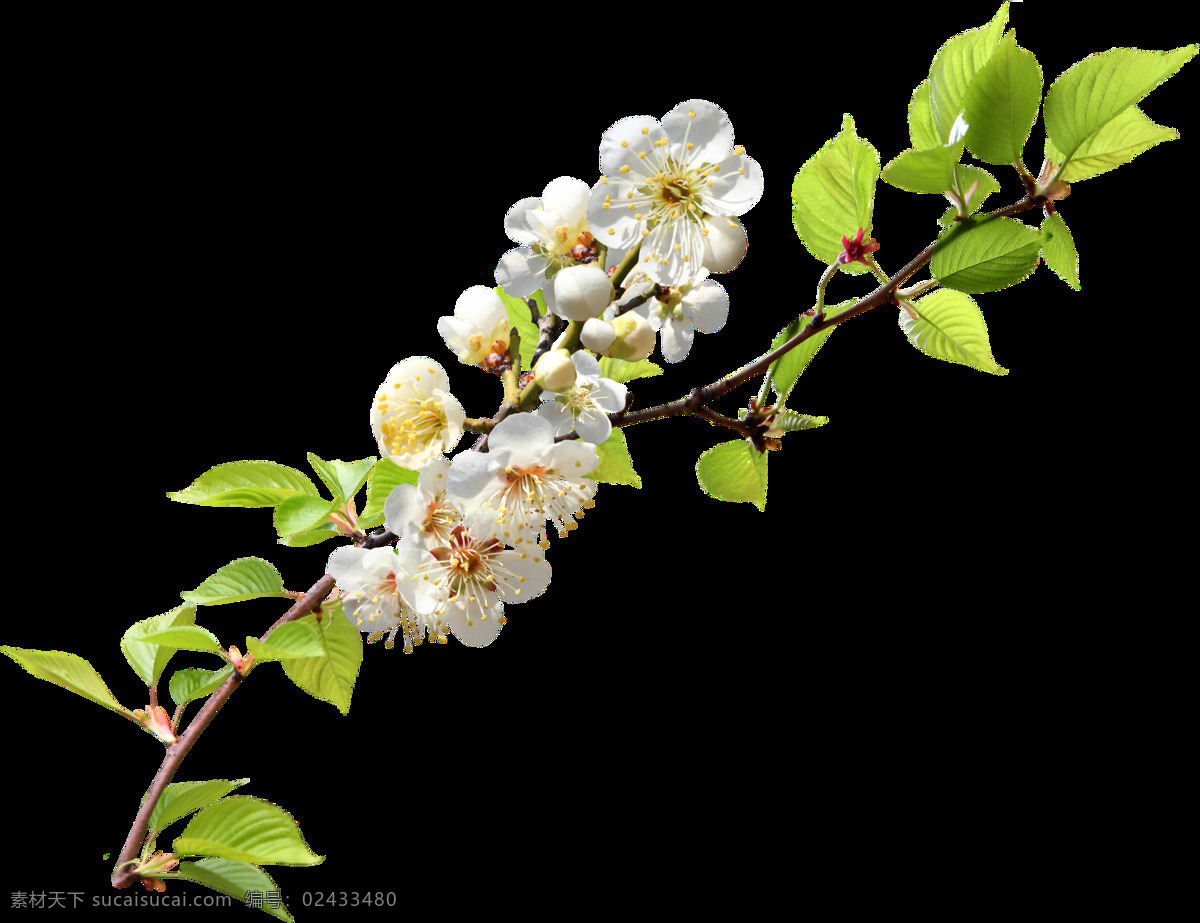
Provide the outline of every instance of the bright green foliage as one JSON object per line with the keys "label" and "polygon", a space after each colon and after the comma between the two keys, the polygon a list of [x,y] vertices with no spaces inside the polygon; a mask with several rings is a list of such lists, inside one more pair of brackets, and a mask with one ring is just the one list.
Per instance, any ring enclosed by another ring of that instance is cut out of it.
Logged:
{"label": "bright green foliage", "polygon": [[[244,905],[248,891],[263,894],[279,891],[279,887],[266,872],[252,864],[221,858],[207,858],[196,862],[183,861],[173,873],[163,873],[158,877],[184,879],[204,886],[219,893],[228,895]],[[293,919],[281,902],[276,908],[264,901],[257,908],[287,923],[292,923]]]}
{"label": "bright green foliage", "polygon": [[968,124],[967,145],[976,158],[989,163],[1006,165],[1022,161],[1023,150],[1036,119],[1041,99],[1043,82],[1041,69],[1033,53],[1017,46],[1014,32],[1010,31],[1004,38],[990,59],[979,71],[971,82],[964,99],[964,118]]}
{"label": "bright green foliage", "polygon": [[[774,361],[768,372],[776,395],[776,403],[782,405],[787,399],[797,380],[835,328],[831,325],[808,338],[798,346]],[[780,347],[806,327],[813,319],[807,315],[803,315],[787,326],[773,339],[770,352]],[[832,316],[854,304],[855,300],[851,299],[825,308],[826,314]]]}
{"label": "bright green foliage", "polygon": [[312,614],[297,620],[294,624],[308,624],[317,629],[328,656],[287,659],[280,662],[284,672],[298,687],[316,698],[334,705],[343,715],[348,713],[353,689],[363,657],[363,643],[360,633],[345,616],[340,601],[323,606],[320,623]]}
{"label": "bright green foliage", "polygon": [[828,421],[828,416],[815,416],[801,413],[787,408],[779,412],[771,424],[772,427],[788,432],[812,429],[825,425]]}
{"label": "bright green foliage", "polygon": [[165,613],[134,623],[125,633],[120,644],[123,653],[133,670],[148,687],[156,683],[177,648],[146,643],[140,639],[168,628],[185,626],[194,624],[196,616],[196,605],[184,603]]}
{"label": "bright green foliage", "polygon": [[915,193],[940,194],[953,187],[955,180],[955,168],[963,153],[965,141],[960,140],[953,144],[940,145],[922,150],[907,150],[888,163],[883,169],[882,178],[887,183],[903,190]]}
{"label": "bright green foliage", "polygon": [[600,483],[608,483],[628,485],[641,489],[642,482],[634,467],[628,448],[624,432],[619,428],[614,428],[608,439],[596,448],[599,459],[599,466],[586,477]]}
{"label": "bright green foliage", "polygon": [[384,505],[391,491],[401,484],[416,484],[419,476],[418,472],[403,468],[382,457],[374,464],[367,481],[367,502],[359,518],[358,524],[360,529],[369,529],[382,525],[384,521]]}
{"label": "bright green foliage", "polygon": [[623,383],[636,379],[663,375],[662,367],[653,362],[642,360],[635,362],[606,357],[599,360],[600,370],[600,376],[618,382]]}
{"label": "bright green foliage", "polygon": [[318,495],[318,491],[305,474],[291,467],[268,461],[235,461],[216,466],[200,476],[188,488],[167,494],[168,498],[179,502],[209,506],[238,507],[275,507],[287,497],[297,494]]}
{"label": "bright green foliage", "polygon": [[943,144],[933,120],[929,92],[929,79],[925,78],[915,89],[910,100],[908,112],[911,146],[918,150],[935,147]]}
{"label": "bright green foliage", "polygon": [[972,298],[962,292],[949,289],[939,289],[913,302],[920,318],[914,322],[904,309],[899,312],[900,326],[913,345],[927,355],[994,374],[1005,375],[1007,370],[998,365],[992,355],[985,322],[982,313]]}
{"label": "bright green foliage", "polygon": [[345,533],[339,530],[333,522],[325,522],[320,525],[306,531],[284,536],[278,539],[279,544],[291,547],[304,547],[316,544],[340,536],[344,537]]}
{"label": "bright green foliage", "polygon": [[72,692],[126,717],[130,717],[130,712],[118,702],[96,670],[87,660],[74,654],[58,651],[43,651],[24,649],[8,646],[0,646],[0,650],[34,676]]}
{"label": "bright green foliage", "polygon": [[[306,495],[297,495],[285,499],[274,511],[274,524],[279,535],[286,538],[305,533],[329,521],[329,514],[344,505],[340,502]],[[322,538],[332,537],[323,534]]]}
{"label": "bright green foliage", "polygon": [[965,219],[943,234],[930,262],[931,273],[945,287],[969,293],[996,291],[1021,281],[1034,270],[1048,231],[1041,232],[1013,218],[986,217]]}
{"label": "bright green foliage", "polygon": [[[813,256],[826,265],[832,264],[843,251],[842,236],[853,237],[861,226],[868,239],[871,232],[876,181],[880,172],[878,152],[871,144],[857,136],[852,116],[844,114],[841,131],[804,164],[795,177],[792,188],[793,224],[803,244]],[[868,267],[851,262],[842,270],[855,274],[869,271]]]}
{"label": "bright green foliage", "polygon": [[[1178,130],[1154,123],[1136,104],[1115,116],[1080,144],[1074,155],[1059,174],[1059,178],[1070,183],[1079,182],[1107,172],[1130,161],[1163,141],[1178,139]],[[1062,164],[1066,156],[1047,139],[1045,146],[1045,157],[1054,163]]]}
{"label": "bright green foliage", "polygon": [[[954,133],[954,124],[963,110],[968,90],[974,78],[986,65],[998,47],[1008,20],[1008,3],[1004,2],[991,21],[983,26],[965,31],[945,42],[934,56],[928,79],[930,120],[939,144],[947,144]],[[913,123],[910,116],[910,132]]]}
{"label": "bright green foliage", "polygon": [[355,497],[364,484],[376,460],[374,456],[351,462],[333,460],[325,461],[309,451],[307,457],[311,467],[329,490],[334,501],[338,506]]}
{"label": "bright green foliage", "polygon": [[155,645],[175,650],[183,650],[221,655],[224,649],[214,634],[201,626],[183,625],[134,634],[126,634],[127,641]]}
{"label": "bright green foliage", "polygon": [[1051,235],[1043,248],[1042,255],[1048,267],[1073,289],[1077,291],[1081,290],[1078,266],[1078,254],[1072,235],[1060,214],[1056,212],[1044,220],[1043,227]]}
{"label": "bright green foliage", "polygon": [[[529,307],[525,300],[505,293],[502,287],[497,286],[494,290],[503,303],[511,325],[516,328],[520,337],[520,370],[529,370],[539,337],[539,330],[532,318]],[[538,290],[532,297],[538,306],[539,313],[543,316],[547,313],[542,291]]]}
{"label": "bright green foliage", "polygon": [[759,453],[745,438],[716,445],[701,454],[696,466],[698,481],[704,492],[715,499],[726,501],[752,503],[761,511],[765,511],[767,483],[767,458],[765,453]]}
{"label": "bright green foliage", "polygon": [[[1095,136],[1130,107],[1136,104],[1177,71],[1196,54],[1199,46],[1192,44],[1169,51],[1149,51],[1130,48],[1116,48],[1090,56],[1068,68],[1048,89],[1044,106],[1044,118],[1048,140],[1061,160],[1055,163],[1071,162],[1083,146],[1095,143]],[[1091,147],[1093,157],[1101,152]]]}
{"label": "bright green foliage", "polygon": [[248,863],[305,866],[320,864],[325,858],[312,852],[304,841],[296,821],[286,811],[267,801],[250,796],[237,795],[223,798],[207,806],[188,823],[184,830],[173,842],[171,850],[178,856],[214,856]]}
{"label": "bright green foliage", "polygon": [[168,784],[152,810],[148,823],[149,832],[155,837],[169,825],[221,798],[249,782],[248,777],[237,781],[219,780],[183,782],[176,782]]}
{"label": "bright green foliage", "polygon": [[[176,671],[170,678],[168,685],[169,694],[173,702],[179,706],[209,695],[216,691],[226,681],[233,671],[232,665],[227,665],[220,669],[211,671],[198,668],[184,668]],[[173,649],[162,648],[172,653]]]}
{"label": "bright green foliage", "polygon": [[255,556],[236,559],[221,567],[194,590],[181,593],[181,599],[199,605],[217,605],[264,597],[281,597],[285,595],[282,578],[278,570],[268,562]]}
{"label": "bright green foliage", "polygon": [[[1000,189],[1000,183],[989,171],[977,166],[958,163],[954,168],[955,177],[954,186],[964,197],[974,184],[978,184],[968,203],[967,214],[971,215],[979,211],[986,199]],[[943,228],[948,228],[954,224],[959,210],[952,204],[938,221]]]}
{"label": "bright green foliage", "polygon": [[282,661],[294,658],[326,657],[327,651],[320,630],[314,623],[297,620],[282,625],[272,631],[267,641],[263,641],[248,635],[246,639],[247,650],[253,654],[256,662]]}

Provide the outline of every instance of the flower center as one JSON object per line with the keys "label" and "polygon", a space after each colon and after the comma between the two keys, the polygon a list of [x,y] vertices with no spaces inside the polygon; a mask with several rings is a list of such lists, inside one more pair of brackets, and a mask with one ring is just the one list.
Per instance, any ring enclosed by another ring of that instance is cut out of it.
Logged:
{"label": "flower center", "polygon": [[421,399],[410,399],[409,404],[417,407],[388,417],[381,423],[381,430],[385,441],[394,453],[401,454],[409,447],[426,444],[437,437],[446,424],[446,419],[442,403],[432,398]]}

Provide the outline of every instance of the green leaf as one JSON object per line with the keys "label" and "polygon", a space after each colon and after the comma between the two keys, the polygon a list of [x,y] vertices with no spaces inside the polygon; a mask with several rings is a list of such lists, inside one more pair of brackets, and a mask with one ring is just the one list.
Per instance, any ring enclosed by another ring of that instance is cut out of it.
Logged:
{"label": "green leaf", "polygon": [[163,647],[137,640],[146,635],[172,627],[179,627],[195,624],[196,608],[193,604],[183,603],[168,612],[134,623],[125,633],[120,643],[121,650],[134,671],[148,687],[156,683],[177,649],[169,646]]}
{"label": "green leaf", "polygon": [[1169,51],[1153,51],[1130,48],[1116,48],[1090,56],[1068,68],[1048,89],[1044,106],[1044,119],[1048,138],[1066,162],[1072,160],[1079,149],[1126,109],[1140,101],[1194,57],[1200,45],[1192,44]]}
{"label": "green leaf", "polygon": [[[793,225],[802,243],[815,258],[827,265],[833,264],[843,251],[842,236],[854,237],[861,226],[866,240],[870,237],[875,189],[880,170],[878,152],[871,144],[857,136],[852,116],[844,114],[841,131],[802,166],[795,177],[792,188]],[[855,263],[844,265],[842,270],[854,274],[870,271],[868,267]]]}
{"label": "green leaf", "polygon": [[940,145],[942,141],[933,122],[930,99],[929,82],[927,77],[916,87],[910,100],[908,112],[911,146],[918,150],[930,148]]}
{"label": "green leaf", "polygon": [[295,624],[309,623],[318,628],[328,656],[290,659],[280,662],[285,674],[300,688],[316,698],[334,705],[343,715],[348,713],[353,689],[362,661],[363,645],[360,633],[344,614],[340,601],[322,607],[322,620],[318,623],[312,614],[298,620]]}
{"label": "green leaf", "polygon": [[788,409],[783,409],[772,422],[771,426],[787,432],[791,432],[816,428],[825,425],[828,421],[828,416],[815,416],[801,413]]}
{"label": "green leaf", "polygon": [[[253,892],[264,895],[279,892],[279,888],[271,877],[257,866],[242,862],[219,858],[208,858],[196,862],[182,861],[174,872],[160,874],[160,878],[177,878],[190,881],[231,897],[244,904],[248,893]],[[292,923],[293,919],[281,902],[277,908],[265,901],[257,907],[270,915],[288,923]]]}
{"label": "green leaf", "polygon": [[314,623],[297,620],[280,625],[270,635],[267,641],[263,642],[252,636],[246,636],[247,650],[254,654],[256,662],[280,661],[295,658],[324,657],[328,654],[320,632]]}
{"label": "green leaf", "polygon": [[1078,268],[1078,254],[1072,235],[1060,214],[1056,212],[1043,221],[1043,229],[1048,230],[1050,236],[1042,251],[1042,256],[1048,267],[1073,289],[1077,291],[1081,290]]}
{"label": "green leaf", "polygon": [[967,218],[942,235],[930,263],[931,272],[943,287],[969,293],[995,291],[1021,281],[1035,269],[1045,239],[1043,233],[1012,218],[986,216],[982,218]]}
{"label": "green leaf", "polygon": [[915,347],[927,355],[994,374],[1005,375],[1007,370],[998,365],[992,355],[983,315],[974,300],[962,292],[949,289],[939,289],[913,302],[920,318],[914,322],[903,308],[898,314],[901,328]]}
{"label": "green leaf", "polygon": [[184,650],[197,652],[222,654],[224,650],[219,640],[208,630],[196,625],[183,625],[174,627],[153,629],[126,636],[129,641],[155,645],[176,650]]}
{"label": "green leaf", "polygon": [[131,713],[118,702],[93,666],[85,659],[77,655],[56,650],[46,651],[24,649],[8,646],[0,646],[0,650],[32,675],[79,695],[123,716],[130,717]]}
{"label": "green leaf", "polygon": [[965,31],[945,42],[935,55],[929,72],[930,120],[939,142],[945,145],[956,132],[954,125],[962,112],[967,92],[973,79],[992,57],[1003,35],[1008,18],[1008,3],[1004,2],[991,21],[983,26]]}
{"label": "green leaf", "polygon": [[416,484],[419,476],[418,472],[402,468],[384,457],[377,461],[372,469],[367,482],[367,502],[359,518],[359,528],[364,530],[382,525],[384,521],[384,505],[391,492],[401,484]]}
{"label": "green leaf", "polygon": [[1041,99],[1043,80],[1041,68],[1033,54],[1017,45],[1014,32],[1010,31],[1002,40],[996,52],[974,77],[964,99],[964,118],[968,125],[966,139],[968,147],[977,159],[993,164],[1009,165],[1021,162],[1024,148],[1036,119]]}
{"label": "green leaf", "polygon": [[[219,799],[249,782],[248,777],[235,781],[221,780],[182,782],[175,782],[167,785],[152,811],[148,823],[148,828],[155,837],[169,825]],[[144,795],[141,803],[145,802]]]}
{"label": "green leaf", "polygon": [[338,507],[355,497],[365,483],[369,473],[376,460],[374,456],[351,462],[346,462],[339,460],[323,460],[310,451],[307,456],[310,465],[331,493]]}
{"label": "green leaf", "polygon": [[282,578],[278,570],[268,562],[255,556],[236,559],[221,567],[194,590],[181,593],[181,597],[186,601],[202,605],[217,605],[264,597],[281,597],[285,595]]}
{"label": "green leaf", "polygon": [[653,362],[642,360],[636,362],[604,357],[599,360],[601,377],[622,383],[641,378],[663,375],[662,367]]}
{"label": "green leaf", "polygon": [[[1074,155],[1059,174],[1059,179],[1072,183],[1078,182],[1098,176],[1130,161],[1160,143],[1179,138],[1178,130],[1154,123],[1137,105],[1128,108],[1113,118],[1079,145]],[[1044,156],[1053,163],[1063,164],[1066,158],[1047,138]]]}
{"label": "green leaf", "polygon": [[341,532],[331,521],[312,529],[292,535],[284,536],[278,539],[279,544],[291,547],[303,547],[317,544],[332,538],[345,537],[345,533]]}
{"label": "green leaf", "polygon": [[752,503],[761,511],[765,510],[767,482],[767,459],[765,453],[760,453],[746,440],[740,439],[714,446],[701,454],[696,466],[698,480],[705,493],[717,500]]}
{"label": "green leaf", "polygon": [[297,494],[319,495],[317,489],[303,473],[291,467],[268,461],[235,461],[216,466],[200,476],[187,488],[166,495],[172,500],[197,505],[231,507],[274,507],[287,497]]}
{"label": "green leaf", "polygon": [[587,476],[598,483],[606,483],[630,485],[640,489],[642,485],[641,477],[636,473],[623,430],[615,427],[608,439],[597,447],[597,453],[599,457],[599,466]]}
{"label": "green leaf", "polygon": [[[811,336],[798,346],[774,361],[768,371],[777,397],[776,403],[782,405],[787,399],[797,380],[835,328],[831,326]],[[774,338],[769,352],[779,348],[808,325],[812,319],[808,314],[802,316],[787,326]],[[854,298],[832,306],[826,306],[825,312],[829,317],[856,303]]]}
{"label": "green leaf", "polygon": [[211,694],[221,687],[234,670],[231,664],[224,667],[212,671],[199,668],[184,668],[176,671],[170,678],[168,685],[169,696],[178,707]]}
{"label": "green leaf", "polygon": [[[968,204],[967,214],[971,215],[979,211],[986,199],[1000,189],[1000,183],[989,171],[973,165],[959,164],[954,167],[955,177],[955,186],[964,196],[976,182],[978,185]],[[954,225],[958,211],[955,206],[951,205],[938,221],[944,229]]]}
{"label": "green leaf", "polygon": [[329,514],[343,505],[344,501],[331,500],[305,495],[296,495],[285,499],[275,510],[273,515],[275,527],[280,536],[287,537],[316,528],[328,521]]}
{"label": "green leaf", "polygon": [[[532,318],[529,307],[524,299],[509,295],[498,285],[494,290],[503,303],[511,325],[516,328],[520,337],[520,370],[529,370],[539,336],[539,330]],[[540,290],[533,297],[538,300],[539,312],[544,315],[545,311],[544,298]]]}
{"label": "green leaf", "polygon": [[885,166],[882,173],[883,180],[893,186],[914,193],[940,194],[953,187],[955,179],[955,167],[961,157],[965,144],[962,139],[955,143],[922,150],[907,150],[896,157]]}
{"label": "green leaf", "polygon": [[268,864],[308,866],[320,864],[325,858],[312,852],[304,841],[296,821],[286,811],[267,801],[250,796],[238,795],[223,798],[207,806],[189,822],[182,833],[174,840],[171,851],[180,856],[208,855],[255,864]]}

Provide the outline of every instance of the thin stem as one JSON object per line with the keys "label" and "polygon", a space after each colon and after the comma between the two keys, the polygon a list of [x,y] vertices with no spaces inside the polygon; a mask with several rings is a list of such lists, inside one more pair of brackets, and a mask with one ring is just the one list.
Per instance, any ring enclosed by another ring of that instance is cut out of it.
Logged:
{"label": "thin stem", "polygon": [[[211,695],[175,742],[167,747],[163,761],[148,790],[144,800],[135,818],[118,859],[111,881],[114,888],[126,888],[139,877],[128,864],[137,854],[139,845],[146,836],[150,815],[179,766],[197,739],[243,680],[244,676],[234,671],[221,687]],[[334,578],[326,574],[299,600],[260,637],[264,642],[272,632],[282,624],[301,617],[316,608],[334,587]]]}

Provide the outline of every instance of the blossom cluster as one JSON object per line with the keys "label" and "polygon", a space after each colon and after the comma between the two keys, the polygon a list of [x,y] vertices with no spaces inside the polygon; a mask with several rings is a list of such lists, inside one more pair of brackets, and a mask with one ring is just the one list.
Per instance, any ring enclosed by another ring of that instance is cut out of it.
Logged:
{"label": "blossom cluster", "polygon": [[[691,351],[695,332],[716,333],[729,317],[729,295],[710,275],[735,269],[749,246],[740,219],[762,196],[762,169],[734,141],[733,126],[723,109],[702,99],[682,102],[659,120],[642,115],[619,119],[600,138],[600,177],[593,185],[566,175],[548,182],[540,196],[519,199],[505,217],[504,230],[515,246],[496,264],[495,279],[505,295],[525,299],[542,292],[550,328],[566,324],[557,341],[540,349],[525,391],[479,428],[485,435],[472,449],[449,456],[471,425],[442,365],[425,355],[403,359],[387,374],[372,403],[371,426],[381,457],[418,474],[416,484],[402,484],[386,499],[384,525],[397,539],[395,546],[338,548],[327,568],[344,594],[343,612],[372,639],[401,635],[406,653],[427,640],[445,644],[451,634],[468,647],[492,643],[506,621],[506,607],[543,594],[550,582],[548,527],[565,536],[594,503],[599,452],[630,397],[625,384],[603,376],[600,358],[636,362],[650,357],[658,340],[665,362],[681,362]],[[464,291],[436,328],[459,363],[505,376],[520,371],[520,356],[513,355],[511,319],[495,290],[478,284]]]}

